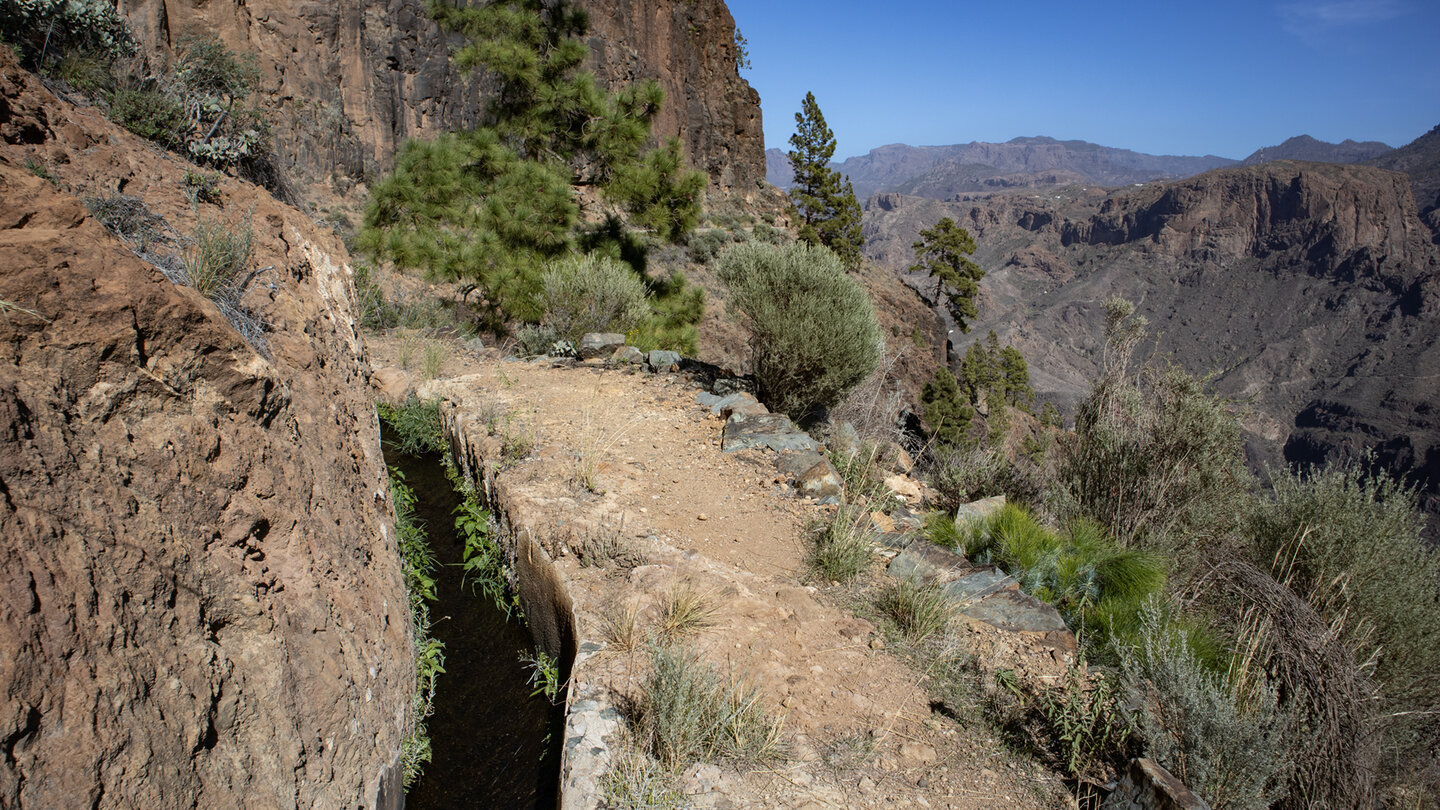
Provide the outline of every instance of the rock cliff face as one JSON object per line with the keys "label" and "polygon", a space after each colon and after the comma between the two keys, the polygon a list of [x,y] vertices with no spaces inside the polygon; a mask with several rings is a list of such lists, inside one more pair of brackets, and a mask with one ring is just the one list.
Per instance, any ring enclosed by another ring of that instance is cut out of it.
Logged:
{"label": "rock cliff face", "polygon": [[1219,392],[1250,402],[1241,412],[1256,460],[1321,461],[1376,448],[1383,462],[1424,484],[1432,510],[1440,509],[1440,422],[1434,408],[1440,388],[1440,256],[1417,212],[1406,175],[1359,166],[1282,162],[1210,172],[1184,181],[1111,191],[1073,188],[1030,194],[975,196],[948,203],[892,194],[871,198],[866,224],[867,251],[873,259],[903,270],[917,231],[949,215],[977,238],[977,259],[989,272],[981,284],[980,316],[967,342],[993,330],[1027,354],[1039,396],[1071,404],[1087,391],[1099,358],[1100,303],[1112,294],[1128,298],[1149,318],[1158,348],[1197,374],[1214,373]]}
{"label": "rock cliff face", "polygon": [[[448,55],[457,38],[446,38],[426,15],[421,0],[385,0],[380,3],[277,3],[272,0],[120,0],[120,7],[143,43],[163,55],[188,30],[214,33],[237,51],[256,54],[262,71],[261,94],[272,113],[279,155],[290,177],[312,197],[325,197],[327,190],[342,198],[357,184],[370,183],[388,172],[395,149],[406,139],[474,125],[484,106],[485,82],[467,80],[450,67]],[[713,192],[751,194],[765,174],[759,95],[739,76],[735,61],[734,21],[722,0],[585,0],[578,4],[590,13],[591,64],[604,83],[657,77],[667,94],[656,129],[658,136],[681,136],[692,164],[710,173]]]}
{"label": "rock cliff face", "polygon": [[[374,410],[365,397],[368,372],[351,313],[353,296],[343,247],[301,213],[246,185],[225,180],[219,192],[230,214],[251,211],[259,276],[244,302],[267,326],[265,353],[246,342],[211,302],[137,258],[81,207],[80,196],[134,195],[175,229],[156,228],[161,239],[191,232],[194,215],[180,188],[185,165],[111,124],[93,110],[74,109],[47,93],[0,48],[0,479],[0,806],[15,808],[95,807],[334,808],[397,806],[399,747],[413,685],[408,618]],[[201,217],[225,217],[221,208],[202,203]],[[50,183],[25,168],[27,162],[49,174]]]}

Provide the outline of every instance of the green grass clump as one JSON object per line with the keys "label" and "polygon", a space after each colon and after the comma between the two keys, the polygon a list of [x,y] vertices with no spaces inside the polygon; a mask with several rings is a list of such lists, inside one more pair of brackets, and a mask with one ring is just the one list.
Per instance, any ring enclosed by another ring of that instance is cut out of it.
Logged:
{"label": "green grass clump", "polygon": [[814,544],[807,558],[807,563],[816,576],[828,582],[847,582],[865,571],[871,563],[871,539],[869,514],[864,509],[850,506],[842,506],[816,534]]}
{"label": "green grass clump", "polygon": [[889,583],[880,593],[876,601],[876,608],[892,621],[900,632],[907,637],[917,641],[944,630],[953,616],[955,610],[938,583],[922,583],[912,578],[906,578]]}
{"label": "green grass clump", "polygon": [[253,253],[253,233],[248,219],[237,225],[231,225],[214,219],[202,218],[197,225],[191,248],[186,251],[182,259],[187,284],[206,297],[215,300],[236,300],[243,291],[242,275],[250,264]]}
{"label": "green grass clump", "polygon": [[1147,598],[1164,590],[1167,577],[1165,557],[1154,552],[1117,546],[1097,523],[1082,519],[1071,522],[1067,532],[1058,533],[1045,528],[1020,506],[1008,505],[984,521],[972,524],[967,532],[959,532],[964,554],[975,561],[997,564],[1018,581],[1024,591],[1057,607],[1078,635],[1096,634],[1097,646],[1123,628],[1134,627],[1135,615]]}
{"label": "green grass clump", "polygon": [[690,650],[681,647],[655,646],[651,652],[651,672],[644,686],[640,720],[649,751],[663,766],[679,771],[695,761],[729,760],[762,766],[782,758],[781,737],[782,723],[770,713],[758,691],[724,681],[718,672]]}

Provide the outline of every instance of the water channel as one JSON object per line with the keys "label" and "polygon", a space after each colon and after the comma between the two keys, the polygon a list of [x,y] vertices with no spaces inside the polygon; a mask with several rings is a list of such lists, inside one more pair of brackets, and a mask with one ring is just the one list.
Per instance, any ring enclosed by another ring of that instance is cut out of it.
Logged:
{"label": "water channel", "polygon": [[438,456],[417,457],[402,455],[386,445],[386,462],[400,470],[417,497],[416,516],[425,526],[438,563],[438,600],[431,605],[432,635],[444,642],[445,671],[438,680],[432,716],[427,721],[434,757],[406,795],[406,810],[460,810],[502,808],[545,810],[556,807],[563,712],[542,697],[532,697],[528,670],[518,659],[534,649],[524,621],[507,615],[463,583],[460,566],[464,543],[454,528],[452,511],[462,499],[449,483]]}

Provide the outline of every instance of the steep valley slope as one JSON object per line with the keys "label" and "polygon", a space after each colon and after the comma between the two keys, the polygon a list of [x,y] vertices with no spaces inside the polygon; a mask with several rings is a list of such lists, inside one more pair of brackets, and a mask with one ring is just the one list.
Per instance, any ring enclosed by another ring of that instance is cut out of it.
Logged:
{"label": "steep valley slope", "polygon": [[1155,351],[1198,374],[1212,374],[1214,390],[1237,401],[1257,464],[1347,458],[1373,448],[1383,463],[1421,483],[1432,515],[1440,508],[1440,328],[1440,256],[1428,227],[1419,218],[1407,175],[1360,166],[1280,162],[1211,172],[1186,180],[1113,190],[1073,187],[1037,193],[970,195],[948,202],[896,194],[881,194],[869,200],[865,229],[868,257],[900,273],[910,264],[917,231],[947,216],[972,232],[979,246],[976,258],[988,272],[981,284],[980,314],[969,337],[952,332],[957,354],[992,329],[1025,352],[1039,396],[1071,407],[1086,391],[1100,360],[1101,301],[1113,295],[1131,299],[1150,321]]}

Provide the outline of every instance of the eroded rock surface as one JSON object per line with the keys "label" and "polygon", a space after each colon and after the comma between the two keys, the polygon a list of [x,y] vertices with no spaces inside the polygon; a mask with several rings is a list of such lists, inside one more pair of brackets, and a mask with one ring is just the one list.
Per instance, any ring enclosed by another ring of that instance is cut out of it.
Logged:
{"label": "eroded rock surface", "polygon": [[[408,617],[373,409],[365,397],[366,368],[353,324],[349,272],[340,244],[302,214],[245,185],[226,180],[219,191],[234,213],[249,210],[256,229],[256,267],[267,267],[244,300],[267,326],[268,360],[245,341],[212,303],[136,257],[83,209],[78,195],[132,194],[183,233],[194,226],[180,187],[185,166],[86,110],[74,111],[45,91],[0,48],[0,372],[0,741],[0,807],[372,808],[397,797],[399,747],[412,687]],[[23,168],[27,159],[50,168],[53,185]]]}

